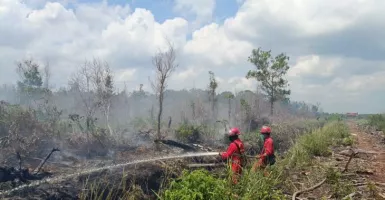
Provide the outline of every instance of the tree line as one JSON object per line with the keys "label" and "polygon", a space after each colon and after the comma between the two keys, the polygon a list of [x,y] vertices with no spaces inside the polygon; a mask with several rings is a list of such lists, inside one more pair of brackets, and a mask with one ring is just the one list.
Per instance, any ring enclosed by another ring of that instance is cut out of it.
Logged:
{"label": "tree line", "polygon": [[[247,60],[255,67],[246,73],[246,78],[250,79],[253,78],[259,83],[258,91],[254,92],[250,91],[245,91],[241,94],[246,94],[249,92],[258,96],[252,104],[243,97],[239,99],[239,105],[232,103],[237,96],[231,92],[224,92],[217,94],[218,83],[213,72],[209,70],[209,83],[206,89],[206,93],[210,111],[210,116],[206,118],[211,122],[215,124],[219,117],[218,103],[227,104],[228,109],[227,116],[228,122],[233,121],[234,107],[239,107],[239,110],[245,119],[257,118],[254,112],[251,112],[251,106],[261,107],[265,106],[263,102],[268,102],[270,107],[269,112],[270,116],[274,116],[275,106],[280,105],[285,105],[296,112],[301,111],[305,113],[318,113],[320,105],[310,105],[303,102],[290,102],[290,92],[288,81],[284,78],[290,68],[288,64],[289,57],[282,53],[272,57],[271,51],[264,51],[259,48],[253,50]],[[99,112],[103,114],[105,123],[110,134],[114,134],[114,131],[110,124],[111,107],[116,96],[127,95],[122,93],[118,94],[114,85],[114,79],[112,71],[108,63],[99,59],[94,58],[92,61],[85,61],[70,79],[68,92],[76,95],[85,116],[85,131],[87,136],[93,132],[92,128],[95,121],[94,113]],[[168,81],[178,67],[176,51],[173,45],[169,41],[168,48],[164,51],[158,51],[152,58],[152,63],[156,72],[156,76],[149,80],[153,94],[149,94],[143,91],[143,84],[141,84],[139,90],[131,92],[129,96],[139,101],[153,95],[157,103],[156,126],[157,137],[161,138],[161,127],[164,110],[165,94],[172,91],[168,89]],[[51,69],[48,62],[43,69],[32,59],[17,62],[17,71],[19,75],[19,80],[16,87],[19,103],[29,105],[39,102],[43,100],[48,100],[54,93],[50,87],[50,83]],[[199,114],[197,102],[190,101],[191,113],[193,119]],[[151,107],[151,115],[155,117],[155,109],[153,105]],[[223,99],[228,102],[219,102]]]}

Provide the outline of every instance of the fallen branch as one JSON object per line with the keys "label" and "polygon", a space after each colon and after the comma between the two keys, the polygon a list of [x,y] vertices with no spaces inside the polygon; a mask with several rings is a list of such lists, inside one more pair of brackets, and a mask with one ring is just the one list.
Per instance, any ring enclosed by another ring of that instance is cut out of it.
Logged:
{"label": "fallen branch", "polygon": [[19,169],[17,170],[21,171],[22,169],[22,161],[20,153],[17,151],[16,154],[16,158],[17,156],[19,167],[18,165]]}
{"label": "fallen branch", "polygon": [[155,140],[155,144],[156,143],[160,142],[167,145],[173,146],[184,149],[184,150],[189,151],[195,151],[193,152],[197,151],[194,147],[189,145],[185,144],[172,140]]}
{"label": "fallen branch", "polygon": [[158,160],[159,163],[163,166],[167,166],[165,162],[161,160]]}
{"label": "fallen branch", "polygon": [[313,186],[309,188],[306,188],[306,189],[295,192],[292,197],[292,200],[296,200],[297,196],[305,192],[308,192],[318,188],[325,183],[327,179],[326,178],[324,179],[320,182]]}
{"label": "fallen branch", "polygon": [[209,147],[205,147],[201,145],[197,144],[192,144],[192,146],[199,148],[204,151],[206,151],[210,152],[215,151],[213,149]]}
{"label": "fallen branch", "polygon": [[348,174],[341,174],[341,177],[356,176],[358,175],[355,173],[350,173]]}
{"label": "fallen branch", "polygon": [[39,165],[34,171],[34,175],[36,175],[41,169],[46,162],[52,154],[52,153],[56,151],[60,151],[59,149],[55,148],[54,147],[51,151],[46,157]]}
{"label": "fallen branch", "polygon": [[341,199],[343,200],[348,199],[352,199],[356,194],[356,192],[354,192],[348,195]]}
{"label": "fallen branch", "polygon": [[[358,183],[351,185],[356,187],[361,186],[365,186],[369,184],[371,183],[369,183],[365,182],[367,183]],[[373,184],[378,186],[382,186],[385,187],[385,183],[374,182],[374,183],[371,184]]]}
{"label": "fallen branch", "polygon": [[343,171],[341,172],[343,173],[347,172],[348,168],[349,165],[354,156],[356,156],[358,153],[353,150],[350,156],[348,161],[347,162]]}
{"label": "fallen branch", "polygon": [[349,156],[350,158],[351,153],[349,152],[355,152],[357,154],[385,154],[385,152],[372,151],[368,151],[360,149],[348,149],[350,150],[345,150],[338,153],[336,153],[336,155]]}

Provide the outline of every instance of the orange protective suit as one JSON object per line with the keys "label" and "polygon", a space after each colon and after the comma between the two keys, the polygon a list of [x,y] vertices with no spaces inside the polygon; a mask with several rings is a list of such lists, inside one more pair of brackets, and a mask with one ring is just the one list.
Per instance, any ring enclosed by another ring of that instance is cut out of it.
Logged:
{"label": "orange protective suit", "polygon": [[240,155],[244,153],[244,145],[242,141],[239,138],[230,143],[230,144],[226,152],[221,153],[221,154],[222,159],[231,159],[231,160],[232,180],[234,184],[237,184],[238,182],[239,177],[242,173],[242,160]]}

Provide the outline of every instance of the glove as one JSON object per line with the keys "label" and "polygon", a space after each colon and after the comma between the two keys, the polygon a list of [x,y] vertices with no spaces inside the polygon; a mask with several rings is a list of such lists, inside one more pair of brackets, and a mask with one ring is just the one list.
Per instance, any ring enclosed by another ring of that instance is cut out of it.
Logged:
{"label": "glove", "polygon": [[218,153],[217,162],[223,162],[222,156],[221,153]]}

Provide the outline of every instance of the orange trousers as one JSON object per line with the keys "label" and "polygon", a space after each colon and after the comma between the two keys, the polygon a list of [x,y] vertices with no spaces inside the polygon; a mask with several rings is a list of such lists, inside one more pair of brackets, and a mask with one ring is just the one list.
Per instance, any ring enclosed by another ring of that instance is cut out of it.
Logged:
{"label": "orange trousers", "polygon": [[264,176],[268,176],[269,174],[266,170],[266,166],[267,166],[265,162],[263,161],[265,160],[259,159],[258,160],[254,165],[253,164],[252,171],[255,172],[260,169],[264,171]]}
{"label": "orange trousers", "polygon": [[238,162],[237,161],[233,161],[231,164],[231,170],[232,172],[231,177],[233,184],[237,184],[242,173],[242,168]]}

